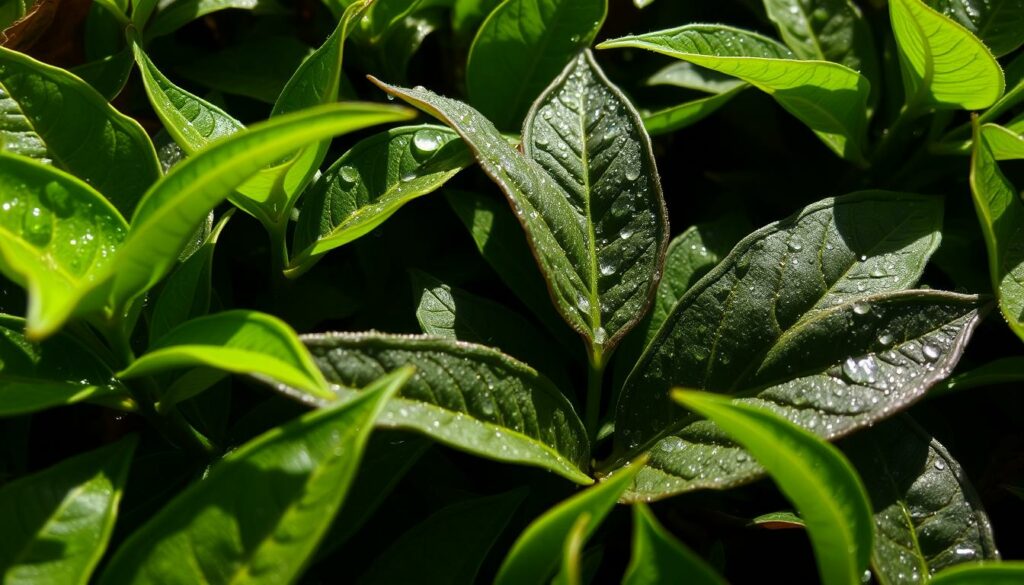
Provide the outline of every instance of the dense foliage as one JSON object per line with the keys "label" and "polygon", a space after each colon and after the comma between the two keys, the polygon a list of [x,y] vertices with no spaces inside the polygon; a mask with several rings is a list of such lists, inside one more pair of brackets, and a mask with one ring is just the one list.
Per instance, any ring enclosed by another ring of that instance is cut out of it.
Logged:
{"label": "dense foliage", "polygon": [[660,583],[1024,583],[1024,555],[1024,434],[1019,388],[1024,376],[1024,48],[1024,0],[322,0],[8,0],[0,2],[0,568],[4,584],[380,583]]}

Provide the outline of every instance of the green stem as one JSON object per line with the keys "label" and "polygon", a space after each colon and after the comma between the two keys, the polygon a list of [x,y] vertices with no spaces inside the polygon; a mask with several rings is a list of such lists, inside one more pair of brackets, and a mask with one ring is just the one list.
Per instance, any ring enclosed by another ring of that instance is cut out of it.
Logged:
{"label": "green stem", "polygon": [[600,349],[595,349],[589,360],[587,391],[585,409],[585,426],[592,443],[596,441],[600,423],[600,410],[602,395],[602,386],[605,363],[604,357]]}
{"label": "green stem", "polygon": [[913,104],[907,104],[901,110],[894,122],[885,130],[881,139],[873,150],[870,159],[871,166],[875,167],[893,154],[893,150],[906,138],[908,128],[922,113],[920,109]]}

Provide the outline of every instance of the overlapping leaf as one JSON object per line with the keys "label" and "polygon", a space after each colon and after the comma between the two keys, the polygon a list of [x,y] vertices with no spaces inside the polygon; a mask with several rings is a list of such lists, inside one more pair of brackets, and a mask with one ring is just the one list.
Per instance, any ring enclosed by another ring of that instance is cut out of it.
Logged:
{"label": "overlapping leaf", "polygon": [[1024,44],[1024,4],[1019,0],[926,0],[929,5],[959,23],[983,41],[996,56],[1006,55]]}
{"label": "overlapping leaf", "polygon": [[672,582],[680,583],[685,582],[697,585],[724,585],[725,581],[720,577],[699,557],[681,543],[659,524],[653,512],[643,503],[634,504],[632,555],[623,583],[625,585],[655,585]]}

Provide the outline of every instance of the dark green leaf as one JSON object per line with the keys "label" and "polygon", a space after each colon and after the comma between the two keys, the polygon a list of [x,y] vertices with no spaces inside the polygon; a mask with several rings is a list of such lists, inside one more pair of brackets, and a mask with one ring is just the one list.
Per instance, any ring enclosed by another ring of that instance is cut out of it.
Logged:
{"label": "dark green leaf", "polygon": [[688,89],[714,94],[723,94],[744,85],[744,82],[736,78],[714,70],[701,67],[687,61],[681,61],[672,63],[664,67],[646,80],[645,84],[651,86],[665,85]]}
{"label": "dark green leaf", "polygon": [[275,103],[285,85],[301,64],[312,52],[313,48],[292,36],[270,35],[257,35],[256,38],[242,40],[219,51],[204,54],[195,60],[176,67],[174,71],[186,79],[227,94],[245,96],[271,105]]}
{"label": "dark green leaf", "polygon": [[582,585],[582,571],[581,562],[582,550],[587,537],[587,529],[591,522],[591,515],[588,511],[579,516],[569,532],[564,542],[562,560],[559,571],[551,582],[554,585]]}
{"label": "dark green leaf", "polygon": [[68,72],[32,59],[25,55],[0,47],[0,149],[55,164],[87,182],[104,195],[125,215],[130,214],[140,197],[161,174],[153,147],[143,129],[133,120],[119,113],[92,87]]}
{"label": "dark green leaf", "polygon": [[1020,0],[926,0],[930,6],[959,23],[986,44],[997,57],[1008,54],[1024,44],[1024,3]]}
{"label": "dark green leaf", "polygon": [[147,40],[172,33],[185,24],[217,11],[228,9],[240,9],[251,10],[257,13],[275,15],[284,15],[288,12],[274,0],[161,0],[153,4],[159,4],[159,9],[144,28],[141,22],[136,21],[136,26],[145,30]]}
{"label": "dark green leaf", "polygon": [[930,582],[934,585],[1018,585],[1024,578],[1024,562],[1012,561],[1011,562],[981,563],[956,567],[947,570],[939,574]]}
{"label": "dark green leaf", "polygon": [[328,381],[345,387],[357,387],[391,369],[406,364],[415,365],[417,372],[398,397],[390,403],[378,423],[386,427],[417,431],[449,446],[492,459],[542,467],[578,483],[587,484],[593,481],[582,471],[589,467],[589,445],[582,425],[568,400],[545,378],[529,367],[491,348],[436,338],[369,333],[361,334],[333,333],[307,336],[303,339]]}
{"label": "dark green leaf", "polygon": [[1024,381],[1024,357],[1010,357],[995,360],[954,376],[941,385],[932,390],[929,394],[930,397],[973,388]]}
{"label": "dark green leaf", "polygon": [[666,583],[689,583],[695,585],[724,585],[725,581],[715,573],[713,569],[660,525],[652,511],[643,502],[633,505],[633,528],[632,557],[623,582],[624,585],[656,585]]}
{"label": "dark green leaf", "polygon": [[4,570],[4,583],[12,585],[49,583],[67,585],[85,585],[102,556],[112,533],[117,511],[136,442],[133,437],[111,445],[67,459],[41,472],[21,478],[0,488],[0,517],[5,518],[0,537],[0,565]]}
{"label": "dark green leaf", "polygon": [[479,27],[489,14],[500,4],[502,0],[455,0],[452,11],[452,27],[455,37],[465,45],[475,36]]}
{"label": "dark green leaf", "polygon": [[127,82],[133,66],[132,51],[126,47],[116,53],[76,67],[71,70],[73,74],[85,81],[107,100],[113,100],[121,91]]}
{"label": "dark green leaf", "polygon": [[310,413],[253,439],[215,465],[207,477],[183,491],[122,545],[100,578],[101,584],[160,584],[229,583],[276,584],[296,581],[344,500],[358,468],[373,422],[389,399],[412,374],[407,368],[377,380],[355,399]]}
{"label": "dark green leaf", "polygon": [[[481,26],[470,50],[466,73],[466,82],[471,104],[502,130],[517,128],[533,101],[579,51],[591,45],[602,25],[607,11],[607,0],[506,0],[495,8]],[[502,86],[505,90],[495,91]]]}
{"label": "dark green leaf", "polygon": [[805,523],[818,564],[819,573],[825,585],[859,585],[869,562],[873,540],[871,505],[862,483],[856,472],[840,451],[811,433],[764,409],[730,401],[726,398],[703,392],[675,390],[672,397],[686,407],[712,420],[730,436],[745,447],[766,469],[780,489],[799,511]]}

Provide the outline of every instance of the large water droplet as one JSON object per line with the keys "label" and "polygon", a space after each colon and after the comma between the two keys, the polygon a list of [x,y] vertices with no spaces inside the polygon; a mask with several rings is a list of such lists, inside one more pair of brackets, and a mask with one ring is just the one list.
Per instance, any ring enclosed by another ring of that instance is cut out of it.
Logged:
{"label": "large water droplet", "polygon": [[52,215],[50,211],[43,208],[36,207],[31,209],[23,216],[22,224],[24,238],[36,246],[44,246],[49,243],[52,237],[53,225]]}
{"label": "large water droplet", "polygon": [[863,358],[858,359],[851,357],[846,359],[842,366],[843,373],[851,382],[859,384],[875,383],[878,370],[878,366],[873,357],[868,356]]}
{"label": "large water droplet", "polygon": [[788,242],[788,246],[791,251],[797,252],[802,250],[802,244],[799,240],[793,239]]}
{"label": "large water droplet", "polygon": [[613,262],[609,260],[602,260],[600,267],[600,273],[605,276],[611,276],[616,272],[617,268]]}
{"label": "large water droplet", "polygon": [[940,471],[945,469],[945,462],[941,459],[936,459],[935,463],[934,464],[935,469],[940,470]]}
{"label": "large water droplet", "polygon": [[640,170],[636,167],[632,165],[625,170],[624,176],[627,181],[634,181],[638,179],[640,175]]}
{"label": "large water droplet", "polygon": [[926,358],[933,361],[939,358],[940,354],[940,350],[935,346],[926,343],[923,347],[923,352]]}
{"label": "large water droplet", "polygon": [[427,156],[434,153],[441,146],[443,139],[442,135],[436,129],[426,128],[418,131],[414,134],[413,141],[413,146],[416,154],[423,156]]}
{"label": "large water droplet", "polygon": [[882,331],[878,337],[878,342],[882,345],[887,346],[893,342],[893,338],[892,334],[887,331]]}
{"label": "large water droplet", "polygon": [[595,344],[599,345],[603,345],[607,340],[607,334],[606,330],[602,327],[598,327],[594,332],[593,340]]}
{"label": "large water droplet", "polygon": [[359,171],[353,167],[347,165],[341,167],[339,170],[339,177],[345,184],[351,185],[357,182],[360,177]]}
{"label": "large water droplet", "polygon": [[863,301],[856,301],[853,306],[853,310],[855,314],[861,315],[865,315],[871,311],[871,307],[870,303]]}
{"label": "large water droplet", "polygon": [[589,312],[590,308],[590,304],[589,300],[581,295],[577,299],[577,306],[581,311],[585,312]]}

